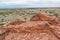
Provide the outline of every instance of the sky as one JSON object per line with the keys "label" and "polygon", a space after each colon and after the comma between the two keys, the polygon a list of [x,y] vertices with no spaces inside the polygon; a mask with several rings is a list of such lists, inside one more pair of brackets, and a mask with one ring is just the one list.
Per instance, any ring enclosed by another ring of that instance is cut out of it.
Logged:
{"label": "sky", "polygon": [[38,7],[36,8],[41,7],[60,7],[60,0],[0,0],[0,8],[31,8]]}

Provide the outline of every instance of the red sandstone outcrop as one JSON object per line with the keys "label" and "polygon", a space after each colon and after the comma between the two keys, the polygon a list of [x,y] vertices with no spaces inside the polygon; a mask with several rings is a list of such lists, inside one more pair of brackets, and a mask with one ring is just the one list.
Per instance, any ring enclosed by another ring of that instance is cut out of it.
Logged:
{"label": "red sandstone outcrop", "polygon": [[60,40],[60,18],[59,18],[52,16],[44,14],[37,14],[31,18],[30,21],[22,21],[18,19],[13,21],[9,21],[4,24],[2,28],[0,28],[0,40]]}

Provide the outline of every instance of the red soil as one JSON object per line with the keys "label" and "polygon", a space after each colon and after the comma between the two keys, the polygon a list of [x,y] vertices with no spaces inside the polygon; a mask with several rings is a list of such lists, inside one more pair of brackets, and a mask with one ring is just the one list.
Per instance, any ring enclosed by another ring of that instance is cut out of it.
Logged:
{"label": "red soil", "polygon": [[60,40],[60,18],[59,18],[52,16],[44,14],[38,14],[40,13],[37,14],[30,19],[30,21],[22,21],[18,19],[6,22],[3,26],[4,27],[0,28],[0,40]]}

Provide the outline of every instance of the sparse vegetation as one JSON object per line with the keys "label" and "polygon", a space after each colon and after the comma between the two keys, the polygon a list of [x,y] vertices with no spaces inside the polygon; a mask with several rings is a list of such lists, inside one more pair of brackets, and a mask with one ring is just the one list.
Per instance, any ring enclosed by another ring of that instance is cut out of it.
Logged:
{"label": "sparse vegetation", "polygon": [[5,21],[12,19],[12,20],[17,18],[27,20],[27,17],[31,18],[29,17],[32,17],[27,15],[33,15],[37,12],[43,12],[51,14],[57,17],[60,17],[60,8],[29,8],[27,9],[0,9],[0,24]]}

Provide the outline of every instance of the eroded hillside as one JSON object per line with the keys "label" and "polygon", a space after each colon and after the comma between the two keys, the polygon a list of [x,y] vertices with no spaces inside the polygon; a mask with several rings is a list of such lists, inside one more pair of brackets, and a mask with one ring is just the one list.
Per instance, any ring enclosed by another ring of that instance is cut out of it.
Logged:
{"label": "eroded hillside", "polygon": [[32,17],[31,18],[31,19],[27,21],[23,21],[19,19],[7,21],[3,26],[3,27],[0,28],[0,40],[60,40],[60,18],[58,17],[53,16],[51,15],[45,14],[41,13],[43,14],[39,13],[35,13],[37,14]]}

